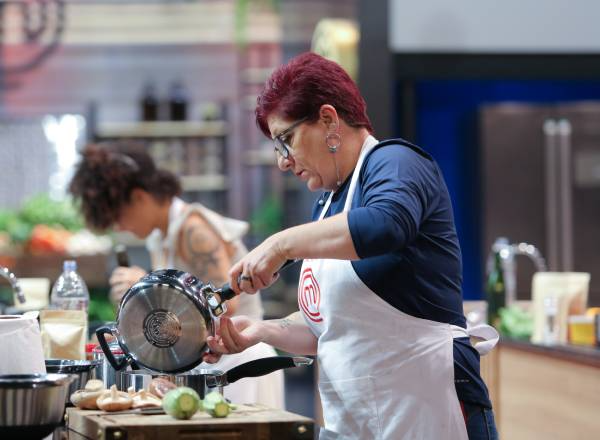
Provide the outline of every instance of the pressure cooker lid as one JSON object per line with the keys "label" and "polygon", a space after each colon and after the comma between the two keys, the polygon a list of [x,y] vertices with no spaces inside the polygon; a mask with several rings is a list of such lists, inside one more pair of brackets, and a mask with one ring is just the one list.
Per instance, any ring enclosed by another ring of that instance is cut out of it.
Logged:
{"label": "pressure cooker lid", "polygon": [[182,274],[178,279],[155,279],[145,283],[143,278],[127,292],[120,307],[117,319],[117,327],[119,342],[123,348],[139,365],[152,370],[163,372],[173,372],[187,371],[200,363],[206,348],[206,339],[211,330],[207,325],[212,326],[210,316],[202,299],[185,290],[199,281],[195,278],[186,280],[184,272],[164,271]]}

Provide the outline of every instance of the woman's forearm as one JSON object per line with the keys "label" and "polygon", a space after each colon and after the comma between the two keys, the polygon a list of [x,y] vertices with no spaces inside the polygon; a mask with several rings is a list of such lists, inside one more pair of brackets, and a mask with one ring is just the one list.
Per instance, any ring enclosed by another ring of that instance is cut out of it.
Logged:
{"label": "woman's forearm", "polygon": [[263,321],[263,336],[262,341],[276,348],[290,353],[306,355],[316,355],[317,351],[317,339],[303,319],[299,312],[295,312],[287,317],[282,319],[271,320]]}
{"label": "woman's forearm", "polygon": [[347,213],[344,212],[326,219],[297,226],[287,229],[277,234],[277,239],[283,252],[288,259],[310,259],[314,258],[337,259],[353,260],[359,258],[354,247],[348,224]]}

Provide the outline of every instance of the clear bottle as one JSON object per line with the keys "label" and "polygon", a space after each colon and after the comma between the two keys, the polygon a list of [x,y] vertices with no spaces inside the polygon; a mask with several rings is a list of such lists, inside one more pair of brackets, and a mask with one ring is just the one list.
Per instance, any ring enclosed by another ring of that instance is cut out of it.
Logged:
{"label": "clear bottle", "polygon": [[51,305],[53,309],[72,310],[82,310],[87,312],[90,298],[87,286],[84,281],[77,272],[77,263],[73,260],[66,260],[63,264],[63,272],[56,281],[52,289],[51,296]]}
{"label": "clear bottle", "polygon": [[544,324],[543,339],[543,343],[547,345],[553,345],[558,343],[559,335],[558,321],[557,317],[559,310],[559,305],[558,298],[553,295],[549,295],[543,298],[545,320]]}

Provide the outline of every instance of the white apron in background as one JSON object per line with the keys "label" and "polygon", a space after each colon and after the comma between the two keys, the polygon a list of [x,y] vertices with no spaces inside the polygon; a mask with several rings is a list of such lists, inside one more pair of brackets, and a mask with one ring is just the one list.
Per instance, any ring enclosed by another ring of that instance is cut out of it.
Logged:
{"label": "white apron in background", "polygon": [[[320,259],[303,261],[298,293],[299,306],[307,323],[318,338],[319,388],[325,425],[323,438],[366,439],[468,440],[466,428],[454,384],[453,338],[465,336],[467,331],[451,325],[414,317],[393,307],[366,286],[356,274],[349,260]],[[348,190],[344,211],[349,211],[361,168],[367,154],[378,142],[370,135],[364,144]],[[322,219],[330,206],[332,193],[320,214]],[[403,286],[397,286],[399,292]]]}
{"label": "white apron in background", "polygon": [[[167,236],[163,238],[159,230],[155,230],[147,239],[147,247],[150,252],[153,269],[172,268],[194,274],[192,268],[177,256],[177,242],[181,228],[188,216],[194,213],[201,215],[230,247],[231,262],[236,262],[246,254],[247,250],[241,241],[241,237],[248,231],[247,223],[237,220],[224,217],[198,203],[186,205],[180,198],[173,198],[169,213],[169,223]],[[241,379],[234,383],[224,387],[224,396],[236,403],[260,403],[273,408],[284,409],[285,405],[284,392],[284,378],[283,371],[276,371],[265,376]],[[238,365],[252,360],[278,355],[271,346],[261,343],[249,348],[241,353],[229,355],[223,355],[218,363],[212,364],[203,363],[195,368],[226,371]],[[254,295],[244,294],[240,295],[236,315],[244,315],[257,320],[262,320],[263,312],[260,293]]]}

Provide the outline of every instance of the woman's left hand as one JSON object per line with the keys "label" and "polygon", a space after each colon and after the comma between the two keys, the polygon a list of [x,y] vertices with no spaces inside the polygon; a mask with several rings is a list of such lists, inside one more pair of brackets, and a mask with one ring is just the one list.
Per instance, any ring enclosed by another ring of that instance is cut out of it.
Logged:
{"label": "woman's left hand", "polygon": [[263,288],[269,287],[277,280],[279,276],[277,272],[288,259],[284,253],[281,244],[282,233],[280,232],[268,238],[239,261],[229,271],[230,284],[234,291],[239,294],[242,291],[252,294]]}
{"label": "woman's left hand", "polygon": [[221,316],[216,336],[208,336],[207,341],[210,351],[204,354],[203,361],[210,363],[216,363],[223,354],[228,354],[239,353],[261,342],[261,329],[262,321],[255,321],[245,316],[228,317]]}

